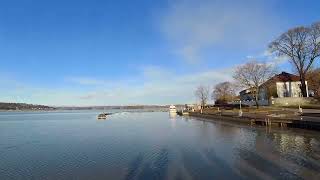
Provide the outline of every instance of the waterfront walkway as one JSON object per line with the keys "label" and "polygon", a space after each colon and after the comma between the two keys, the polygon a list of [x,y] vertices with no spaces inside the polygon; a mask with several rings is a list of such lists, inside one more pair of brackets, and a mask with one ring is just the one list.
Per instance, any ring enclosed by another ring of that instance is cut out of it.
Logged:
{"label": "waterfront walkway", "polygon": [[284,127],[291,127],[307,129],[320,130],[320,110],[313,110],[309,109],[303,110],[304,115],[299,115],[296,110],[290,109],[284,109],[280,111],[278,110],[272,111],[248,112],[244,112],[240,118],[239,111],[213,111],[201,113],[199,112],[191,112],[189,116],[194,116],[202,118],[217,120],[225,120],[248,124],[251,125],[275,126]]}

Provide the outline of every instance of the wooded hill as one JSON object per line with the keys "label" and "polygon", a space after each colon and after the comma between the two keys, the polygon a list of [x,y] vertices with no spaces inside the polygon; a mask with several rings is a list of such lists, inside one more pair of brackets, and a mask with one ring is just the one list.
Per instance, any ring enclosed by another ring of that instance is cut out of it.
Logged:
{"label": "wooded hill", "polygon": [[42,105],[38,105],[22,103],[8,103],[0,102],[0,110],[52,110],[55,108],[51,107]]}

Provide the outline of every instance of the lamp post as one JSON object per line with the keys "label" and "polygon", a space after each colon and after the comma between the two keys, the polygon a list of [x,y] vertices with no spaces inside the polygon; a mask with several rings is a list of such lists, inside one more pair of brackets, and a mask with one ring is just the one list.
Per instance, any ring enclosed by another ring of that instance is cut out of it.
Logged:
{"label": "lamp post", "polygon": [[242,109],[241,100],[239,101],[240,105],[239,103],[240,108],[239,113],[239,117],[242,117],[243,111],[242,113]]}

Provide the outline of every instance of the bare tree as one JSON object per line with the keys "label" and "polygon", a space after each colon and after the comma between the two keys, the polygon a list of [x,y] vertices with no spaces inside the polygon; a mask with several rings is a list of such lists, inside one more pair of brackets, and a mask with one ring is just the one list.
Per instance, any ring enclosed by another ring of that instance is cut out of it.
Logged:
{"label": "bare tree", "polygon": [[320,68],[316,69],[314,69],[309,71],[306,76],[306,78],[308,82],[309,89],[313,90],[314,94],[315,97],[319,98],[320,96]]}
{"label": "bare tree", "polygon": [[232,101],[236,95],[235,92],[235,86],[230,82],[223,82],[221,83],[216,84],[212,93],[212,99],[214,99],[216,103],[225,103],[229,101]]}
{"label": "bare tree", "polygon": [[236,68],[233,76],[235,80],[239,85],[240,86],[249,89],[252,94],[254,99],[256,103],[257,108],[259,108],[259,102],[258,104],[259,96],[260,86],[275,74],[274,66],[270,64],[264,63],[260,63],[256,61],[251,61],[243,65],[241,65]]}
{"label": "bare tree", "polygon": [[196,98],[200,101],[202,109],[205,105],[206,105],[209,98],[209,88],[205,86],[201,85],[199,86],[198,86],[195,92],[195,94]]}
{"label": "bare tree", "polygon": [[270,50],[275,53],[279,56],[285,56],[289,57],[291,62],[299,74],[301,83],[301,91],[304,97],[307,97],[306,82],[305,84],[306,79],[306,75],[310,69],[314,62],[320,55],[320,21],[308,27],[298,27],[291,29],[284,33],[269,45]]}

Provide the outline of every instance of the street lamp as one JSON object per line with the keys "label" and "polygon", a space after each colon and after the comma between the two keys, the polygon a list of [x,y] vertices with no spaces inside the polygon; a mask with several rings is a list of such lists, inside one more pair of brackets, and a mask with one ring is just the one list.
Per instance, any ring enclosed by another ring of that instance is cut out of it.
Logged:
{"label": "street lamp", "polygon": [[242,111],[241,100],[239,101],[240,105],[239,103],[240,108],[239,113],[239,117],[242,117],[243,112]]}

